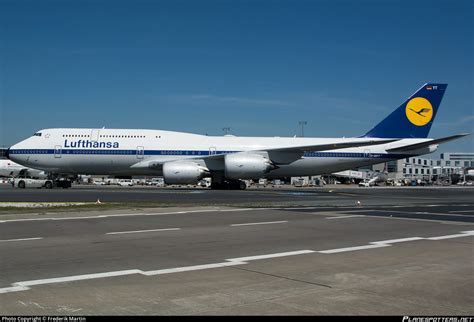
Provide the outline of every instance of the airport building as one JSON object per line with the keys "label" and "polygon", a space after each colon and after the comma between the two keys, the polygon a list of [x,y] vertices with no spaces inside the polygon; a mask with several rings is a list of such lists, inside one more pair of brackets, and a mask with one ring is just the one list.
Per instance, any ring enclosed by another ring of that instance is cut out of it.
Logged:
{"label": "airport building", "polygon": [[467,170],[474,168],[474,153],[446,152],[448,153],[441,153],[439,158],[435,159],[431,159],[418,157],[412,157],[380,164],[373,166],[373,170],[384,171],[388,171],[388,178],[395,179],[407,179],[431,181],[438,179],[440,177],[448,177],[453,174],[462,175],[467,174]]}

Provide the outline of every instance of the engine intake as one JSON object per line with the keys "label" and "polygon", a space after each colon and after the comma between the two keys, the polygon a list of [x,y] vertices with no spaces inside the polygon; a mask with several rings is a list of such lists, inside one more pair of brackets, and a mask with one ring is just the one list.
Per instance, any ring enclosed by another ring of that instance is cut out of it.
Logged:
{"label": "engine intake", "polygon": [[263,177],[264,175],[277,168],[270,160],[261,155],[248,153],[238,153],[232,154],[225,155],[225,177],[231,179],[257,179]]}
{"label": "engine intake", "polygon": [[209,169],[198,164],[194,162],[188,161],[176,161],[172,162],[167,162],[163,164],[163,172],[164,182],[167,184],[196,184],[200,180],[205,177],[210,175]]}

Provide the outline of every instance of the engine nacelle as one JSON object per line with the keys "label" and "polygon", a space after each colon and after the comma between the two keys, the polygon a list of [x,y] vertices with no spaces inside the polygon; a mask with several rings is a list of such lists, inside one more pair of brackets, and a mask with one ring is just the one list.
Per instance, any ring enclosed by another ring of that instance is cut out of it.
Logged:
{"label": "engine nacelle", "polygon": [[198,164],[194,162],[188,161],[176,161],[172,162],[167,162],[163,164],[163,172],[164,182],[167,184],[196,184],[200,180],[205,177],[210,175],[209,169]]}
{"label": "engine nacelle", "polygon": [[277,168],[270,160],[261,155],[249,153],[238,153],[232,154],[225,155],[225,177],[231,179],[255,179],[260,178],[272,170]]}

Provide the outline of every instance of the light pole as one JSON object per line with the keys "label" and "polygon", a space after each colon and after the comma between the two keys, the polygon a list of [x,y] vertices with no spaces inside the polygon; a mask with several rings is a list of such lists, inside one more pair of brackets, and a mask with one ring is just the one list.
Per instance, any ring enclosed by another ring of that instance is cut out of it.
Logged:
{"label": "light pole", "polygon": [[299,125],[301,126],[302,136],[303,138],[304,136],[304,126],[307,125],[307,121],[299,121]]}

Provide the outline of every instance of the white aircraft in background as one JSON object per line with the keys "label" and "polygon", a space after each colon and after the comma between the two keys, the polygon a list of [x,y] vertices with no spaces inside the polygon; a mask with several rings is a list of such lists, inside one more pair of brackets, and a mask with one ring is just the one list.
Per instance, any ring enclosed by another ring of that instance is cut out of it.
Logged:
{"label": "white aircraft in background", "polygon": [[439,139],[428,139],[428,134],[447,85],[430,83],[424,85],[391,114],[363,136],[355,138],[303,138],[212,136],[157,130],[127,129],[101,129],[55,128],[38,131],[33,136],[14,145],[7,150],[7,157],[23,165],[40,169],[57,175],[92,174],[125,176],[140,175],[163,176],[166,184],[194,184],[204,177],[212,177],[212,188],[226,188],[245,189],[244,179],[275,178],[324,174],[430,153],[436,150],[439,143],[459,138],[468,134],[461,134]]}
{"label": "white aircraft in background", "polygon": [[10,160],[4,159],[5,160],[0,159],[0,177],[15,177],[21,174],[27,174],[32,177],[44,178],[48,175],[42,170],[32,169],[16,163]]}

